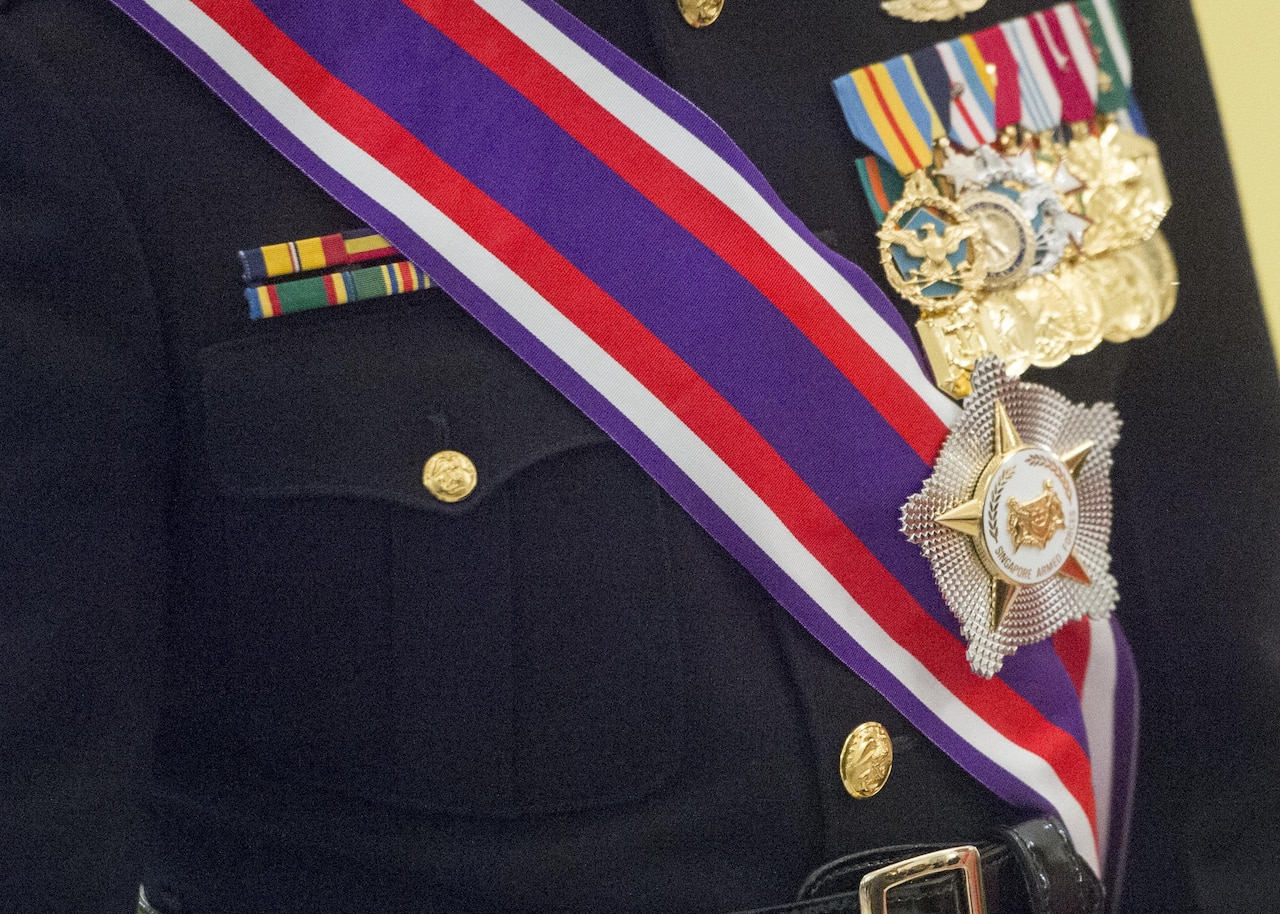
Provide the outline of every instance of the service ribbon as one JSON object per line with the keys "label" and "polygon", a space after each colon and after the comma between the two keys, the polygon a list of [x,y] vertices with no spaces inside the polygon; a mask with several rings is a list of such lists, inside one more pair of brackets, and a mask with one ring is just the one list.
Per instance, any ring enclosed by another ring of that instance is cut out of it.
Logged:
{"label": "service ribbon", "polygon": [[996,25],[975,33],[971,36],[995,85],[994,125],[999,130],[1021,124],[1023,119],[1019,72],[1016,58],[1005,33],[1000,26]]}
{"label": "service ribbon", "polygon": [[1033,14],[1028,20],[1045,69],[1054,83],[1062,103],[1060,118],[1067,123],[1087,122],[1095,114],[1098,85],[1098,71],[1094,50],[1087,30],[1072,5],[1062,4],[1049,10]]}
{"label": "service ribbon", "polygon": [[411,263],[401,260],[378,266],[365,267],[356,270],[327,272],[317,276],[249,287],[245,291],[251,319],[255,320],[390,296],[431,287],[429,277]]}
{"label": "service ribbon", "polygon": [[292,274],[331,268],[370,260],[394,257],[397,253],[386,240],[366,227],[343,232],[294,241],[276,243],[239,252],[245,282],[257,282]]}

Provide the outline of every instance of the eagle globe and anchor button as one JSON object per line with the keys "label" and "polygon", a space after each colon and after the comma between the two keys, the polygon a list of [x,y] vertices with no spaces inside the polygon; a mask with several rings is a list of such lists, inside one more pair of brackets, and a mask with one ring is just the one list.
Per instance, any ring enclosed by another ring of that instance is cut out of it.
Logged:
{"label": "eagle globe and anchor button", "polygon": [[433,454],[424,464],[422,475],[422,483],[429,493],[439,501],[448,504],[459,502],[469,496],[475,489],[478,482],[478,473],[474,463],[466,454],[452,450],[443,450]]}
{"label": "eagle globe and anchor button", "polygon": [[1068,623],[1084,617],[1106,619],[1119,599],[1108,553],[1112,514],[1109,474],[1120,422],[1112,405],[1079,406],[1046,387],[1009,378],[997,359],[983,359],[973,371],[973,389],[922,490],[909,499],[902,512],[903,533],[923,550],[949,608],[961,623],[961,633],[969,644],[967,656],[973,671],[990,679],[1019,647],[1045,640]]}

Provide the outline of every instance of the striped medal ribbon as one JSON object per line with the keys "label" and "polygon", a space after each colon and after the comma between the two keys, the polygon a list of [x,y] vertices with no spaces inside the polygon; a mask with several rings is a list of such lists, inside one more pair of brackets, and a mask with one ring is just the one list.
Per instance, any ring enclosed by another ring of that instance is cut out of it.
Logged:
{"label": "striped medal ribbon", "polygon": [[949,100],[951,111],[951,138],[963,148],[970,149],[995,142],[999,128],[996,117],[996,81],[972,35],[937,44],[934,50],[943,64],[951,89]]}
{"label": "striped medal ribbon", "polygon": [[991,77],[995,85],[994,124],[998,131],[1022,124],[1022,105],[1018,64],[1004,32],[998,24],[974,33],[971,37],[978,52],[983,59],[986,71]]}
{"label": "striped medal ribbon", "polygon": [[1019,72],[1019,85],[1022,113],[1022,125],[1035,134],[1056,129],[1063,121],[1063,100],[1059,92],[1058,84],[1050,68],[1057,61],[1046,62],[1037,39],[1037,31],[1028,17],[1000,24],[1000,29],[1008,44]]}
{"label": "striped medal ribbon", "polygon": [[1096,109],[1103,114],[1116,114],[1127,128],[1146,135],[1130,93],[1132,73],[1130,53],[1123,28],[1109,0],[1079,0],[1077,8],[1090,35],[1098,55],[1099,83]]}
{"label": "striped medal ribbon", "polygon": [[[1019,650],[991,680],[971,672],[955,618],[944,604],[927,561],[899,530],[900,507],[920,488],[959,408],[934,388],[893,305],[866,274],[822,245],[783,204],[742,152],[704,114],[548,0],[116,0],[285,155],[440,285],[613,437],[811,632],[970,773],[1009,803],[1059,815],[1083,857],[1100,873],[1111,841],[1106,818],[1112,771],[1127,769],[1127,743],[1094,739],[1087,718],[1134,715],[1125,641],[1111,624],[1092,625]],[[942,124],[931,118],[911,156],[926,155]],[[914,125],[922,111],[894,111]],[[1105,776],[1104,797],[1096,796],[1094,778]]]}
{"label": "striped medal ribbon", "polygon": [[874,64],[833,79],[833,86],[849,127],[855,136],[882,158],[893,163],[900,173],[907,174],[933,165],[933,143],[947,134],[913,60],[908,54],[882,63]]}
{"label": "striped medal ribbon", "polygon": [[1060,4],[1050,10],[1033,14],[1028,20],[1041,60],[1054,83],[1062,103],[1060,119],[1069,124],[1085,122],[1092,118],[1096,109],[1099,71],[1094,49],[1087,28],[1073,4]]}

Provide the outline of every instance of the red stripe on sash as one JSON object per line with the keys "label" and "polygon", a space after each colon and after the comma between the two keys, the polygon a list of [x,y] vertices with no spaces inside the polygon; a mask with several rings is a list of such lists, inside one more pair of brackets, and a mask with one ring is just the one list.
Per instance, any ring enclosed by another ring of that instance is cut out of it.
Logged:
{"label": "red stripe on sash", "polygon": [[638,138],[631,130],[485,11],[468,2],[444,4],[433,0],[405,0],[406,4],[457,45],[523,95],[564,130],[747,279],[804,333],[861,393],[923,460],[932,462],[948,429],[918,396],[778,252],[771,247],[733,211],[671,161]]}
{"label": "red stripe on sash", "polygon": [[1085,682],[1091,648],[1091,631],[1089,619],[1081,619],[1070,623],[1056,633],[1053,638],[1053,645],[1075,687],[1077,694],[1083,696]]}
{"label": "red stripe on sash", "polygon": [[1071,736],[1046,720],[1025,699],[1000,679],[985,680],[972,675],[959,640],[930,616],[743,417],[704,380],[615,301],[531,229],[465,179],[378,108],[332,76],[246,0],[202,0],[202,9],[290,88],[309,107],[364,150],[378,150],[381,163],[436,206],[472,237],[486,239],[489,248],[666,404],[740,476],[893,639],[913,646],[912,654],[961,701],[1013,743],[1045,759],[1097,829],[1087,755]]}

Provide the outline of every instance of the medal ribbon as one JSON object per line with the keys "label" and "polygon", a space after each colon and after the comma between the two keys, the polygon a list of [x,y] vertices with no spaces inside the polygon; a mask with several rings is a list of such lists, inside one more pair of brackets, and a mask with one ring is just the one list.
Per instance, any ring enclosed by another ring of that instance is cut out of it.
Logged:
{"label": "medal ribbon", "polygon": [[1002,29],[997,25],[972,34],[974,43],[985,62],[988,74],[992,76],[995,87],[995,109],[994,123],[997,130],[1020,124],[1022,120],[1022,106],[1018,66],[1014,54]]}
{"label": "medal ribbon", "polygon": [[1000,25],[1018,68],[1022,113],[1022,125],[1037,133],[1055,129],[1062,123],[1063,103],[1051,68],[1056,69],[1057,61],[1046,62],[1029,19],[1017,19]]}
{"label": "medal ribbon", "polygon": [[1125,110],[1129,103],[1129,90],[1131,82],[1131,64],[1127,40],[1123,28],[1109,0],[1079,0],[1078,10],[1085,22],[1099,56],[1098,65],[1102,74],[1097,101],[1098,112],[1109,113]]}
{"label": "medal ribbon", "polygon": [[949,135],[963,147],[970,150],[993,142],[997,137],[996,114],[996,85],[983,56],[972,36],[963,37],[936,45],[936,52],[943,63],[953,89],[950,101],[952,130]]}
{"label": "medal ribbon", "polygon": [[947,134],[910,56],[903,55],[886,62],[859,69],[834,79],[833,86],[849,127],[856,137],[883,158],[893,163],[900,173],[907,174],[933,165],[933,143]]}
{"label": "medal ribbon", "polygon": [[882,166],[882,160],[874,156],[859,158],[857,165],[861,184],[876,221],[882,223],[887,217],[889,211],[902,195],[905,185],[903,178],[893,170]]}
{"label": "medal ribbon", "polygon": [[940,122],[943,134],[952,135],[952,80],[935,48],[927,48],[909,55],[929,101]]}
{"label": "medal ribbon", "polygon": [[1090,120],[1095,112],[1098,71],[1087,32],[1071,7],[1062,5],[1051,10],[1034,14],[1028,20],[1045,69],[1053,80],[1062,104],[1060,119],[1068,123],[1076,123]]}
{"label": "medal ribbon", "polygon": [[[893,306],[863,272],[827,249],[788,211],[739,149],[701,112],[548,0],[311,0],[117,0],[276,147],[423,270],[621,444],[807,628],[968,771],[1011,804],[1060,815],[1084,859],[1102,871],[1093,771],[1111,767],[1111,758],[1093,761],[1074,671],[1048,642],[1022,648],[991,681],[970,672],[958,626],[939,595],[926,560],[898,531],[899,507],[919,488],[957,410],[927,378]],[[1112,682],[1106,704],[1126,707],[1132,696]],[[1082,664],[1084,688],[1097,681],[1092,650]],[[1113,659],[1124,643],[1104,625]]]}

